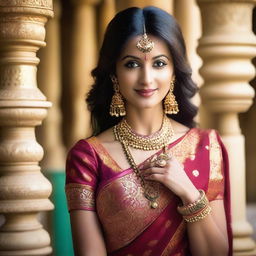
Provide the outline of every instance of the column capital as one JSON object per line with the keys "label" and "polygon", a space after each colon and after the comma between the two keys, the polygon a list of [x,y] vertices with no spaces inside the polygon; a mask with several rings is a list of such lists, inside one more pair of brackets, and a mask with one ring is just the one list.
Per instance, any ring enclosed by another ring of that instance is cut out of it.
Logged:
{"label": "column capital", "polygon": [[204,61],[204,64],[200,70],[200,73],[204,79],[206,86],[202,87],[201,94],[203,101],[208,109],[215,113],[220,113],[224,111],[241,113],[248,110],[251,105],[254,94],[253,88],[249,86],[248,82],[255,76],[254,68],[250,61],[256,54],[256,38],[252,30],[252,15],[253,1],[224,1],[198,0],[201,10],[203,35],[199,40],[198,52]]}
{"label": "column capital", "polygon": [[53,15],[53,7],[52,0],[39,0],[41,1],[35,0],[0,0],[0,13],[13,13],[26,14],[24,13],[31,14],[38,14],[43,16],[52,17]]}
{"label": "column capital", "polygon": [[246,44],[251,43],[255,43],[256,39],[251,27],[252,19],[252,9],[256,1],[256,0],[248,0],[242,1],[238,0],[234,1],[219,0],[215,1],[209,0],[197,0],[201,10],[202,20],[202,28],[204,36],[202,40],[206,43],[206,42],[211,43],[214,37],[215,42],[231,43],[233,42],[237,43],[241,42],[241,43],[245,42]]}

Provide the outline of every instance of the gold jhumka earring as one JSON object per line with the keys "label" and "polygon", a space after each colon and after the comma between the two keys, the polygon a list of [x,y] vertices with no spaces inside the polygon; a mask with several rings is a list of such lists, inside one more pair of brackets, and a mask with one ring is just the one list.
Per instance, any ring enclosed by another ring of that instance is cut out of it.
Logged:
{"label": "gold jhumka earring", "polygon": [[170,85],[170,89],[166,96],[164,100],[164,110],[165,114],[177,114],[179,111],[178,104],[173,93],[174,88],[175,78],[171,81]]}
{"label": "gold jhumka earring", "polygon": [[144,24],[143,30],[143,34],[139,41],[137,42],[136,46],[141,52],[146,53],[151,51],[154,47],[154,42],[147,36],[145,26]]}
{"label": "gold jhumka earring", "polygon": [[117,78],[115,76],[111,76],[111,80],[113,84],[114,92],[110,106],[110,110],[109,112],[111,116],[119,117],[120,116],[125,116],[126,114],[125,107],[122,95],[120,94],[118,82]]}

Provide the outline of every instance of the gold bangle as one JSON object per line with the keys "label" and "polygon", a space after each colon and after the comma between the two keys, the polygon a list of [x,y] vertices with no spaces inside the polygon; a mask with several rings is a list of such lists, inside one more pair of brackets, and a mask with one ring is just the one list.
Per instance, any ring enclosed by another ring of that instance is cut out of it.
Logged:
{"label": "gold bangle", "polygon": [[180,214],[185,216],[193,214],[200,211],[206,207],[209,203],[209,202],[206,196],[204,191],[202,190],[198,190],[200,194],[200,195],[199,199],[194,202],[189,204],[185,206],[178,206],[177,209]]}
{"label": "gold bangle", "polygon": [[210,214],[211,210],[212,210],[210,206],[208,204],[203,210],[196,214],[191,216],[192,215],[188,216],[183,216],[183,218],[186,222],[191,223],[197,222],[203,219]]}

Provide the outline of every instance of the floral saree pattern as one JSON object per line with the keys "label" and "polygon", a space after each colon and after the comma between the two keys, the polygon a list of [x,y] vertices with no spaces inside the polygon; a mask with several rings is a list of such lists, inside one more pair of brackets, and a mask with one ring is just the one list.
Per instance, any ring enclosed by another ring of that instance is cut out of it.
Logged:
{"label": "floral saree pattern", "polygon": [[[122,170],[100,143],[96,137],[92,137],[86,140],[80,140],[70,151],[67,158],[66,173],[66,193],[69,210],[87,210],[96,212],[102,226],[107,251],[109,256],[177,256],[190,255],[188,240],[186,232],[186,224],[181,216],[177,211],[177,206],[180,202],[180,199],[160,183],[152,182],[153,189],[158,189],[160,194],[158,201],[158,208],[152,209],[143,194],[143,190],[140,181],[131,169]],[[205,191],[209,201],[216,200],[224,200],[230,249],[231,256],[232,240],[230,210],[230,201],[227,153],[218,135],[215,130],[202,130],[193,128],[180,138],[168,146],[168,153],[176,157],[183,165],[188,176],[196,187]],[[142,168],[160,154],[160,150],[138,165]]]}

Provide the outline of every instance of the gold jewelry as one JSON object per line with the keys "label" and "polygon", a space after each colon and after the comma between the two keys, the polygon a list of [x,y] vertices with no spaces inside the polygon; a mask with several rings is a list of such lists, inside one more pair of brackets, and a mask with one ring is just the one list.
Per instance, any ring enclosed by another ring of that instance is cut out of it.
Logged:
{"label": "gold jewelry", "polygon": [[[158,207],[158,204],[156,200],[159,196],[159,183],[154,181],[150,182],[145,180],[134,160],[128,146],[138,149],[147,150],[152,150],[157,149],[164,148],[164,152],[157,157],[156,161],[166,161],[170,158],[167,153],[167,146],[170,142],[174,134],[171,124],[170,119],[166,116],[164,116],[161,128],[159,131],[149,136],[144,136],[136,134],[128,124],[125,119],[121,120],[117,125],[115,125],[113,130],[114,132],[115,139],[120,142],[123,148],[126,157],[133,170],[136,175],[141,181],[142,188],[144,189],[144,195],[150,202],[150,206],[154,209]],[[156,188],[153,187],[153,184],[158,186]]]}
{"label": "gold jewelry", "polygon": [[209,215],[212,209],[210,206],[211,205],[207,205],[204,209],[194,215],[187,216],[183,216],[183,219],[187,222],[191,223],[199,221],[203,219]]}
{"label": "gold jewelry", "polygon": [[143,30],[143,34],[142,36],[137,43],[136,46],[139,50],[140,51],[144,53],[150,52],[154,47],[154,42],[150,39],[148,37],[146,33],[145,24]]}
{"label": "gold jewelry", "polygon": [[118,81],[116,77],[115,76],[111,76],[111,79],[113,83],[114,90],[114,94],[112,98],[112,100],[110,106],[110,110],[109,112],[111,116],[117,116],[115,117],[124,116],[126,115],[125,107],[124,103],[123,98],[119,91]]}
{"label": "gold jewelry", "polygon": [[174,79],[172,79],[169,92],[167,94],[164,100],[164,110],[165,114],[177,114],[179,111],[178,104],[173,93],[174,85],[175,81],[175,77]]}
{"label": "gold jewelry", "polygon": [[[122,140],[119,136],[117,128],[117,124],[115,127],[114,125],[114,135],[117,140],[120,141],[120,142],[122,146],[126,157],[133,170],[137,177],[141,180],[141,184],[144,191],[144,197],[150,201],[150,207],[154,209],[158,208],[158,204],[156,200],[159,196],[159,183],[155,182],[151,181],[153,182],[147,181],[147,183],[144,178],[136,164],[133,158],[126,142]],[[153,188],[152,185],[153,183],[156,184],[157,184],[157,188]]]}
{"label": "gold jewelry", "polygon": [[159,159],[154,163],[158,164],[156,165],[160,167],[165,167],[167,165],[167,161],[163,159]]}
{"label": "gold jewelry", "polygon": [[209,205],[209,202],[206,196],[204,191],[200,189],[199,191],[200,195],[199,199],[194,202],[189,204],[185,206],[178,206],[177,209],[180,214],[184,216],[188,216],[192,214],[194,214],[201,211],[203,209]]}
{"label": "gold jewelry", "polygon": [[170,157],[169,155],[165,153],[161,153],[161,154],[152,162],[156,164],[156,166],[161,167],[165,167],[167,165],[167,161],[171,158]]}
{"label": "gold jewelry", "polygon": [[148,136],[143,136],[135,133],[132,129],[128,124],[126,120],[124,119],[116,125],[116,129],[118,136],[117,140],[122,141],[123,141],[128,145],[136,149],[147,150],[153,150],[160,149],[168,145],[171,141],[174,135],[174,132],[171,123],[170,119],[166,116],[164,116],[162,126],[160,130],[153,134]]}

